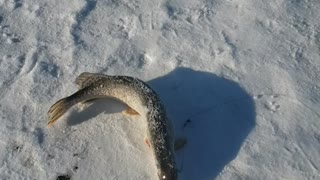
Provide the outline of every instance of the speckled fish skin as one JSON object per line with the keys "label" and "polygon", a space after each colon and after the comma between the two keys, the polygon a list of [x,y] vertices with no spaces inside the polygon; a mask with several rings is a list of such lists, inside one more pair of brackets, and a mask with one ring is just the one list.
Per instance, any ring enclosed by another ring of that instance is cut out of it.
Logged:
{"label": "speckled fish skin", "polygon": [[[147,137],[150,143],[151,148],[155,158],[156,166],[157,166],[159,179],[164,180],[177,180],[178,178],[175,161],[174,152],[173,132],[170,127],[170,123],[163,105],[157,93],[148,85],[142,81],[136,78],[125,76],[110,76],[97,74],[95,81],[91,83],[65,99],[66,107],[69,108],[77,103],[93,99],[107,97],[113,97],[123,102],[136,111],[142,116],[146,116],[147,130]],[[51,107],[49,114],[53,111]],[[50,120],[50,114],[49,116],[49,122]]]}

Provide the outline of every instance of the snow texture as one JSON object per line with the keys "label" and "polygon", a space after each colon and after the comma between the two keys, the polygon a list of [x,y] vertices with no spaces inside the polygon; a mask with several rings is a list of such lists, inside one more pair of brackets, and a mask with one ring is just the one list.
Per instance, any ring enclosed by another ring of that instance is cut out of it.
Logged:
{"label": "snow texture", "polygon": [[0,0],[0,179],[71,179],[142,180],[157,179],[156,170],[152,155],[143,140],[146,132],[144,124],[139,117],[124,116],[121,112],[127,107],[112,99],[98,100],[85,105],[79,105],[73,108],[51,128],[47,128],[47,112],[52,104],[76,91],[75,78],[83,72],[133,76],[146,81],[160,96],[175,127],[176,137],[187,137],[188,144],[175,154],[179,170],[179,180],[221,180],[240,179],[257,180],[261,179],[282,180],[320,179],[320,0],[106,0]]}

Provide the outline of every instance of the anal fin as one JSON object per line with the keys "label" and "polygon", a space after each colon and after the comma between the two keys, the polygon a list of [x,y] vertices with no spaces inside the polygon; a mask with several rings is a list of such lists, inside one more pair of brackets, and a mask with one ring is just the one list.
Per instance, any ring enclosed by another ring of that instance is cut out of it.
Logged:
{"label": "anal fin", "polygon": [[144,140],[145,144],[150,148],[148,149],[151,149],[151,145],[149,140],[146,136]]}

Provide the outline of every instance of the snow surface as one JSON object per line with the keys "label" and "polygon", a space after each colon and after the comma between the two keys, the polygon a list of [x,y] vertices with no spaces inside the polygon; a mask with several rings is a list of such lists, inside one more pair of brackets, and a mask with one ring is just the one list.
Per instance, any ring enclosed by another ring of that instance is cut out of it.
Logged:
{"label": "snow surface", "polygon": [[159,93],[175,126],[176,136],[188,138],[187,146],[176,153],[180,180],[239,179],[274,179],[320,179],[320,0],[108,0],[70,0],[66,1],[52,0],[0,0],[0,179],[37,179],[41,180],[62,178],[81,179],[133,180],[156,179],[156,170],[151,153],[143,141],[146,129],[139,117],[131,118],[119,113],[126,107],[112,100],[99,100],[86,107],[77,106],[72,109],[52,128],[47,128],[47,111],[53,103],[77,90],[73,80],[82,72],[96,72],[113,75],[131,75],[147,81]]}

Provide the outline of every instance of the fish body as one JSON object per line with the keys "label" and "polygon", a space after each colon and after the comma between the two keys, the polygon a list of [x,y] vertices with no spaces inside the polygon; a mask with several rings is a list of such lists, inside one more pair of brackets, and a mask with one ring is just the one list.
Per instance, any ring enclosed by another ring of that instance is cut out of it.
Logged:
{"label": "fish body", "polygon": [[80,86],[80,90],[70,96],[67,97],[60,100],[53,105],[48,112],[49,119],[48,124],[50,126],[70,108],[75,104],[99,98],[112,97],[126,104],[132,109],[142,116],[145,116],[147,127],[147,134],[148,144],[150,147],[154,156],[158,172],[159,179],[164,180],[178,180],[174,152],[174,141],[173,132],[171,127],[171,123],[168,118],[164,107],[157,93],[148,85],[144,82],[136,78],[125,76],[110,76],[101,74],[83,73],[76,79],[76,83]]}

